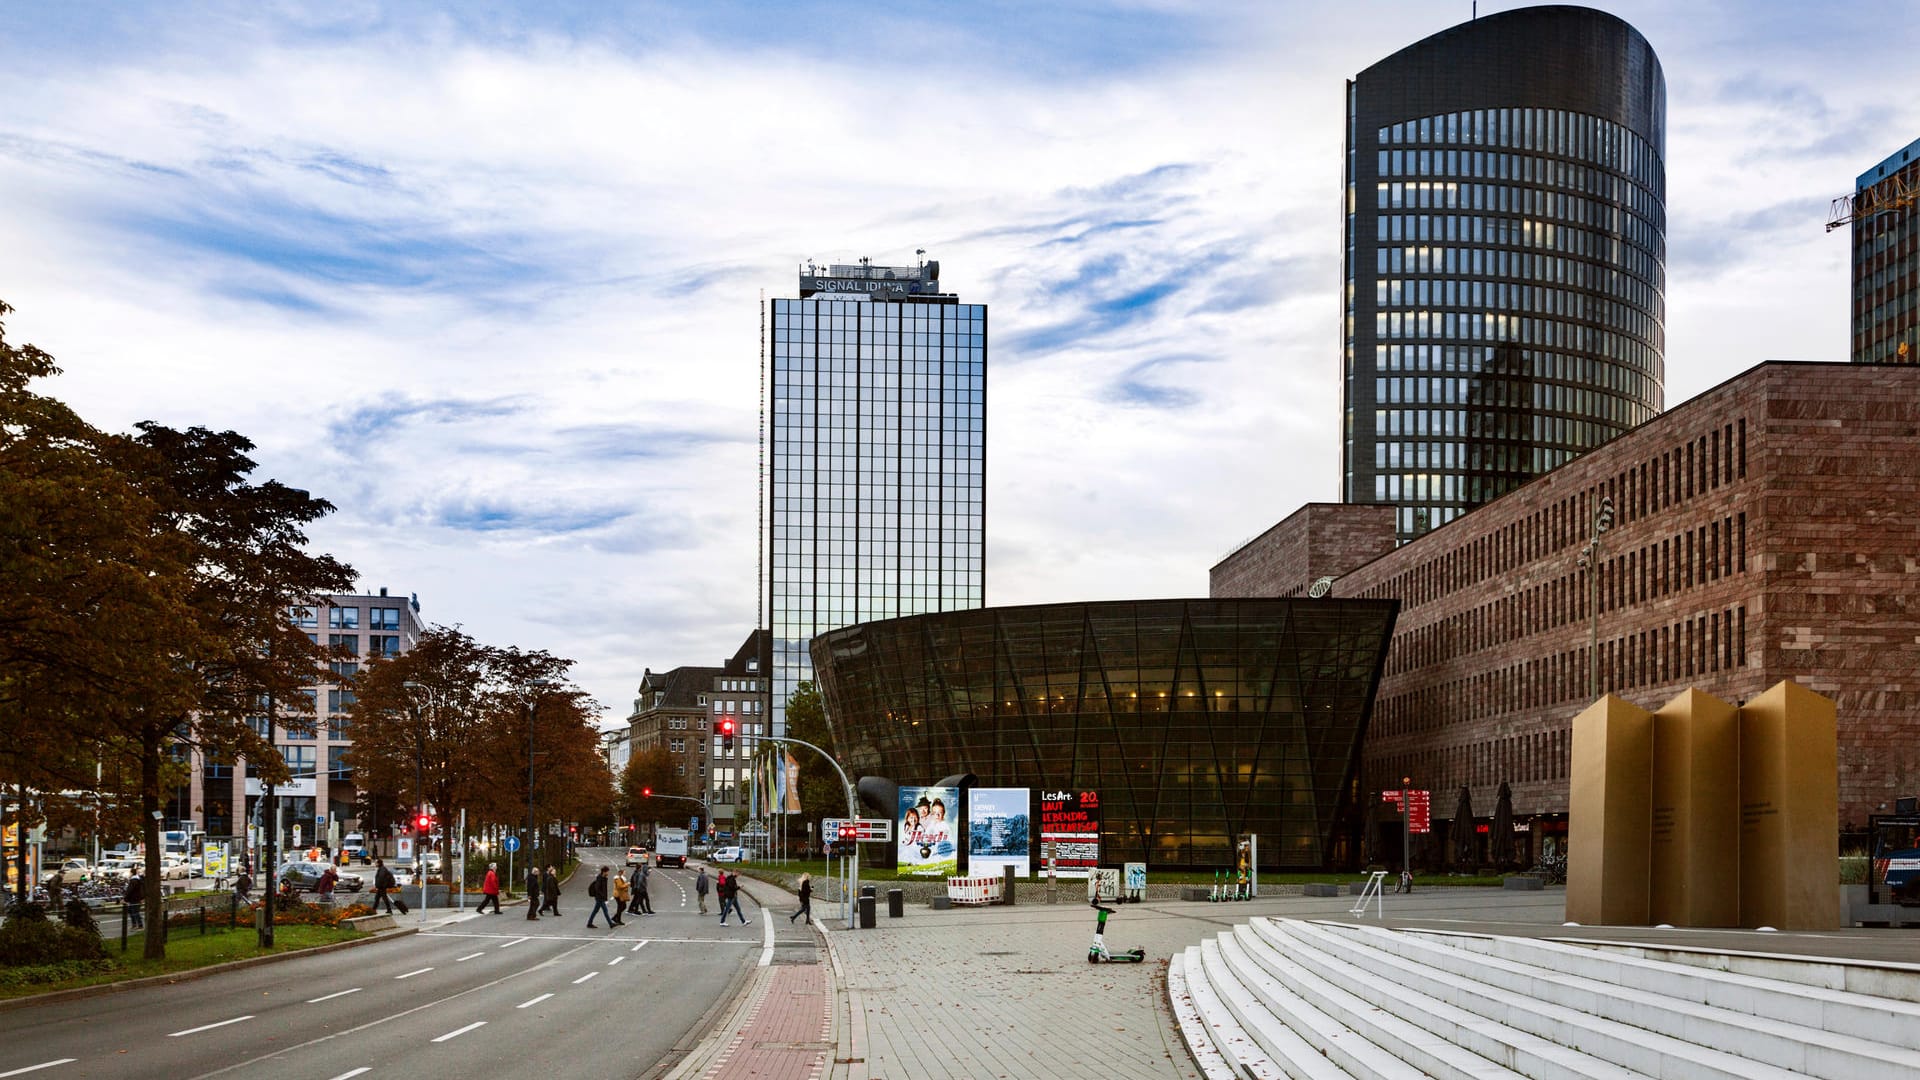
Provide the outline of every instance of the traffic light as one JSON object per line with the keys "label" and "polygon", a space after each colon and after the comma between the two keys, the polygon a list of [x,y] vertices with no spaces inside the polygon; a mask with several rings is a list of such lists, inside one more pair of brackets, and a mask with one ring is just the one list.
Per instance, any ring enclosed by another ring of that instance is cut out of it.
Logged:
{"label": "traffic light", "polygon": [[722,749],[723,753],[731,754],[733,750],[733,743],[736,727],[735,721],[730,717],[724,717],[719,720],[718,726],[722,739]]}
{"label": "traffic light", "polygon": [[424,837],[431,834],[434,823],[433,816],[421,811],[415,818],[415,825],[417,833]]}
{"label": "traffic light", "polygon": [[652,789],[649,787],[643,787],[643,792],[642,790],[643,797],[652,797]]}

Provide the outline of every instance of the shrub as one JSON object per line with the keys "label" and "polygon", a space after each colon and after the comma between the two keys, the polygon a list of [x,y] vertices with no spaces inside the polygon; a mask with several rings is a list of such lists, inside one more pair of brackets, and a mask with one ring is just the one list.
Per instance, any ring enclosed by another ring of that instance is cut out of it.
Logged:
{"label": "shrub", "polygon": [[12,988],[48,984],[82,976],[113,971],[117,967],[113,961],[102,958],[68,960],[47,964],[6,967],[0,967],[0,988]]}
{"label": "shrub", "polygon": [[99,938],[99,929],[91,910],[80,898],[76,897],[67,901],[62,910],[62,920],[68,927],[91,934],[95,938]]}
{"label": "shrub", "polygon": [[0,968],[54,964],[72,960],[91,960],[105,957],[105,948],[98,935],[46,920],[43,913],[41,918],[11,918],[0,930]]}

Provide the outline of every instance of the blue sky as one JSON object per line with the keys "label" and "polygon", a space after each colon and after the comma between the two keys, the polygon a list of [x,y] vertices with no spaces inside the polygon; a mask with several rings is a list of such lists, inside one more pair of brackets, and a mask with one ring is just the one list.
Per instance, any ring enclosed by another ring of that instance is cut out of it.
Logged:
{"label": "blue sky", "polygon": [[[67,368],[55,389],[100,425],[122,429],[141,419],[236,428],[256,440],[267,472],[339,505],[315,539],[362,571],[364,588],[419,593],[425,616],[493,641],[567,654],[611,716],[625,715],[643,669],[720,662],[754,625],[759,296],[792,296],[799,262],[940,258],[947,287],[992,309],[989,391],[989,603],[1205,594],[1208,566],[1297,505],[1336,496],[1339,188],[1343,80],[1387,54],[1469,16],[1469,3],[826,4],[68,4],[13,8],[0,56],[0,298],[18,307],[8,333],[48,348]],[[1909,5],[1854,5],[1845,19],[1797,3],[1599,3],[1639,27],[1662,57],[1669,85],[1668,405],[1768,358],[1842,360],[1847,329],[1846,240],[1821,225],[1854,176],[1920,135],[1920,104],[1894,90],[1920,39]]]}

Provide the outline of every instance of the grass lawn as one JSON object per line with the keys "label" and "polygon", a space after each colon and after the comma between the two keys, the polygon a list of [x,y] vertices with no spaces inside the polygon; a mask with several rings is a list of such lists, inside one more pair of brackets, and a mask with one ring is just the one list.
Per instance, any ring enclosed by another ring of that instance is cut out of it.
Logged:
{"label": "grass lawn", "polygon": [[[797,876],[804,872],[819,878],[832,873],[823,859],[779,862],[745,862],[737,864],[711,864],[720,869],[732,870],[735,866],[751,874],[782,873]],[[1258,880],[1264,884],[1342,883],[1365,880],[1365,872],[1261,872]],[[1460,875],[1415,873],[1415,887],[1470,886],[1500,886],[1503,880],[1501,875]],[[1148,875],[1148,883],[1198,885],[1211,885],[1221,879],[1212,871],[1150,871]],[[870,867],[863,864],[859,871],[862,882],[905,880],[939,880],[934,878]],[[1397,874],[1388,874],[1388,888],[1397,885]],[[1045,880],[1042,872],[1034,880]]]}
{"label": "grass lawn", "polygon": [[[205,937],[192,929],[175,928],[169,936],[165,959],[150,961],[141,956],[144,935],[136,934],[128,939],[128,952],[121,954],[117,937],[107,942],[109,968],[47,982],[15,983],[0,977],[0,998],[9,998],[180,972],[271,953],[286,953],[366,936],[363,932],[342,928],[299,925],[275,927],[275,948],[268,950],[259,949],[256,930],[250,925],[231,930],[210,928]],[[6,975],[23,975],[35,969],[15,968]]]}

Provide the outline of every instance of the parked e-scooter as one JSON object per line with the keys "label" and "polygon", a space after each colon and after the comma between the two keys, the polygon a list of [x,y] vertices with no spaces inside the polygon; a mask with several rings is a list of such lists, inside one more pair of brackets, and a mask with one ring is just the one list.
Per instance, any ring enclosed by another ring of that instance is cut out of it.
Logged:
{"label": "parked e-scooter", "polygon": [[1104,941],[1104,932],[1109,914],[1115,913],[1115,909],[1103,906],[1095,899],[1089,903],[1097,912],[1096,928],[1088,952],[1088,963],[1139,963],[1144,961],[1144,949],[1136,948],[1127,952],[1115,953],[1110,951]]}

